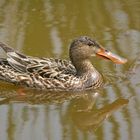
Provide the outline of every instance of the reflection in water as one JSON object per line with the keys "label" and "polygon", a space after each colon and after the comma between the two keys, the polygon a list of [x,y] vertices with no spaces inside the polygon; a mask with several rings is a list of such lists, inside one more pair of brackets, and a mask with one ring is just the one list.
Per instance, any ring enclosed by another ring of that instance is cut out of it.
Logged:
{"label": "reflection in water", "polygon": [[70,93],[60,92],[62,93],[56,92],[45,92],[41,91],[27,90],[27,91],[23,89],[15,89],[17,90],[5,91],[7,90],[0,92],[0,96],[1,100],[0,99],[0,104],[7,104],[12,102],[16,102],[34,104],[40,104],[57,103],[62,103],[67,100],[69,100],[73,98],[76,98],[84,95],[82,93],[78,94],[80,93]]}
{"label": "reflection in water", "polygon": [[60,93],[51,93],[47,92],[37,93],[29,91],[24,92],[16,91],[18,92],[13,91],[7,92],[9,91],[1,92],[0,95],[1,100],[0,101],[0,105],[8,104],[13,102],[14,103],[22,103],[35,104],[33,105],[39,104],[58,103],[62,103],[67,100],[74,99],[71,103],[72,105],[68,106],[71,107],[65,112],[69,112],[68,115],[71,119],[72,118],[74,124],[78,126],[78,128],[85,130],[92,131],[97,129],[103,122],[106,119],[110,116],[111,116],[113,112],[125,105],[128,104],[129,100],[128,99],[120,98],[107,105],[105,105],[102,107],[98,109],[95,105],[97,99],[99,95],[99,93],[95,92],[90,92],[89,94],[85,93]]}
{"label": "reflection in water", "polygon": [[55,53],[57,57],[57,55],[60,56],[61,54],[62,48],[61,50],[62,46],[61,42],[62,42],[59,37],[58,32],[56,28],[52,28],[51,33],[52,43],[54,47],[53,51],[54,49],[54,55]]}
{"label": "reflection in water", "polygon": [[[4,5],[4,9],[3,9],[1,14],[2,16],[2,23],[0,29],[0,38],[5,42],[10,42],[10,44],[17,47],[18,48],[16,49],[21,51],[22,49],[25,38],[25,30],[27,21],[27,17],[28,13],[27,14],[28,3],[26,3],[21,7],[21,4],[23,4],[16,1],[13,5],[12,0],[10,3],[10,0],[7,4],[6,0],[4,3],[0,2],[0,6],[2,9]],[[19,9],[20,6],[21,8]]]}
{"label": "reflection in water", "polygon": [[110,104],[106,105],[105,105],[101,108],[99,109],[95,108],[91,108],[89,111],[89,109],[85,111],[86,110],[80,111],[78,110],[80,109],[74,108],[72,106],[72,110],[71,113],[70,113],[74,122],[74,124],[75,124],[81,129],[87,130],[90,131],[94,131],[102,124],[104,120],[111,116],[113,112],[114,112],[118,109],[127,104],[128,104],[129,100],[127,99],[120,98],[116,100]]}
{"label": "reflection in water", "polygon": [[[100,91],[103,93],[96,101],[94,105],[95,98],[91,98],[92,94],[85,93],[81,95],[70,94],[68,95],[64,93],[60,95],[52,94],[45,94],[29,91],[24,94],[19,95],[16,87],[0,84],[0,140],[25,140],[37,139],[44,140],[48,139],[55,140],[69,139],[76,140],[110,140],[114,139],[125,140],[139,140],[140,136],[139,130],[140,126],[140,87],[139,83],[140,72],[139,56],[140,50],[140,20],[139,16],[140,8],[140,0],[122,0],[112,1],[108,0],[102,1],[97,0],[89,1],[84,0],[80,1],[54,1],[50,0],[34,1],[8,1],[0,0],[0,41],[5,42],[11,46],[15,46],[19,51],[32,56],[58,57],[65,58],[68,50],[66,46],[70,43],[72,39],[83,34],[96,38],[105,46],[116,53],[126,57],[129,61],[127,65],[123,66],[114,66],[107,62],[103,62],[97,59],[93,60],[97,68],[100,69],[101,73],[107,72],[104,79],[111,83]],[[131,100],[125,109],[116,112],[111,116],[109,122],[107,119],[98,129],[94,134],[86,133],[86,130],[93,130],[104,120],[106,116],[127,103],[127,99],[123,99],[119,97],[126,97],[135,96],[134,100]],[[0,54],[2,57],[3,53],[0,49]],[[97,116],[97,121],[93,120]],[[23,102],[19,104],[15,102]],[[80,128],[84,131],[79,131]],[[113,102],[110,104],[107,102]]]}

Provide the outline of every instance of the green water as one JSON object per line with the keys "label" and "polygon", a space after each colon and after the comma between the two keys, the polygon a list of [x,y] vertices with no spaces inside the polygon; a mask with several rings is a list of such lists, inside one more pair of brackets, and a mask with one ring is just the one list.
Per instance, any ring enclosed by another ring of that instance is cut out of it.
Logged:
{"label": "green water", "polygon": [[[0,140],[139,140],[140,136],[139,127],[140,129],[140,48],[140,0],[103,0],[79,0],[75,1],[61,0],[60,1],[52,0],[0,0],[0,41],[5,43],[22,53],[29,55],[43,57],[52,57],[68,59],[68,47],[70,43],[76,36],[87,35],[97,40],[101,44],[113,52],[128,59],[128,63],[124,65],[116,65],[108,61],[105,61],[99,58],[94,58],[92,61],[95,66],[104,76],[106,82],[104,87],[95,92],[69,93],[45,93],[38,91],[26,90],[28,91],[19,92],[19,87],[0,82]],[[4,52],[0,49],[0,56],[3,57],[5,56]]]}

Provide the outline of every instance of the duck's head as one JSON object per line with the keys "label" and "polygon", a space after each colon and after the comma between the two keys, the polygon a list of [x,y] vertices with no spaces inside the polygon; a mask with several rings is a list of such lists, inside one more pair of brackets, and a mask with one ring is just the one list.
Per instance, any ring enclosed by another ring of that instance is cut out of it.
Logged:
{"label": "duck's head", "polygon": [[75,65],[75,63],[79,63],[79,61],[81,62],[85,60],[89,60],[92,56],[98,56],[102,58],[110,60],[115,63],[118,64],[123,64],[127,62],[127,59],[121,57],[115,54],[104,48],[98,43],[94,40],[89,37],[85,36],[82,36],[78,38],[73,41],[70,46],[70,50],[69,52],[70,58],[73,64]]}

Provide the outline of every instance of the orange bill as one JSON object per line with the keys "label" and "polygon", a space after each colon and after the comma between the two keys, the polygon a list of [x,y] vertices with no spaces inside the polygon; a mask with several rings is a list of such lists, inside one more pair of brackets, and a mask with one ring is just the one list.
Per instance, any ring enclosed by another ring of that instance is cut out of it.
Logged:
{"label": "orange bill", "polygon": [[111,60],[113,62],[119,64],[123,64],[127,62],[127,59],[126,59],[115,54],[101,47],[97,49],[96,55],[105,59]]}

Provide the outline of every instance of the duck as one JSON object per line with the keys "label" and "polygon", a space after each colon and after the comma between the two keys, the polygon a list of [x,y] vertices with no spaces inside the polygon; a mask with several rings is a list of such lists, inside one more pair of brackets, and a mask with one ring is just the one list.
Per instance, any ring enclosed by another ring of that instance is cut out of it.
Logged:
{"label": "duck", "polygon": [[2,48],[6,54],[7,58],[0,58],[0,81],[4,81],[25,87],[35,89],[49,91],[82,91],[90,89],[97,89],[102,86],[104,82],[102,74],[98,72],[91,62],[91,58],[95,57],[93,56],[98,56],[102,58],[110,60],[115,63],[118,64],[123,64],[127,62],[127,59],[115,54],[108,50],[103,47],[98,42],[91,38],[87,36],[80,36],[72,41],[69,48],[69,56],[70,60],[61,59],[57,58],[51,58],[27,56],[15,50],[4,43],[0,41],[0,48]]}

